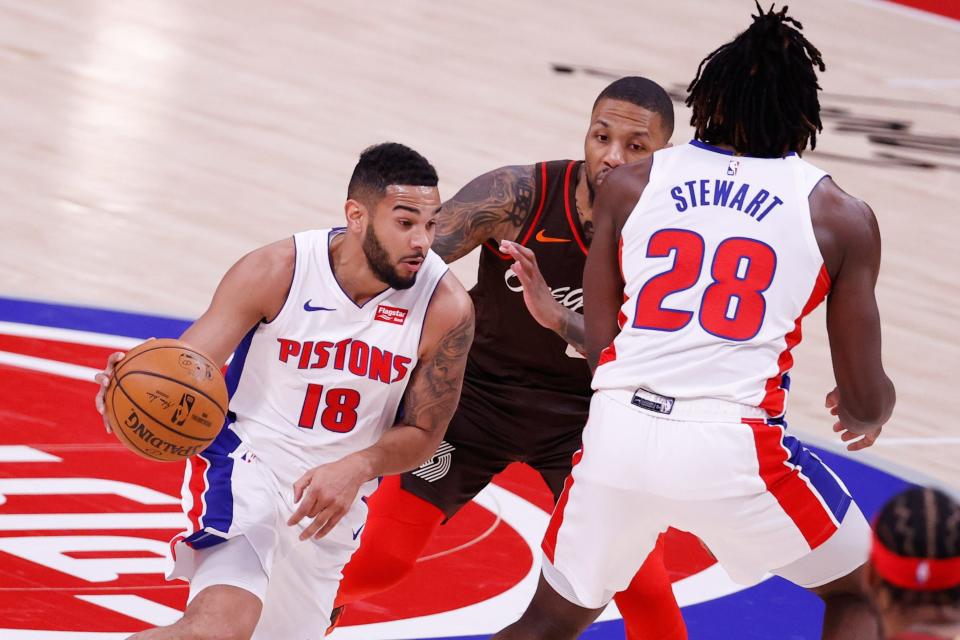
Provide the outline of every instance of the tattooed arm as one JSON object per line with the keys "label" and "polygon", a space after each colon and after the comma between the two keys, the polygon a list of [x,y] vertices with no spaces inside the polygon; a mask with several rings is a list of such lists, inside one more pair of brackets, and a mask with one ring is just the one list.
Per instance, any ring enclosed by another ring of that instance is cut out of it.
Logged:
{"label": "tattooed arm", "polygon": [[535,193],[535,166],[528,165],[503,167],[476,178],[465,186],[451,199],[444,203],[438,221],[438,229],[432,249],[448,263],[452,262],[466,255],[486,240],[514,240],[519,230],[532,212]]}
{"label": "tattooed arm", "polygon": [[369,480],[384,475],[398,474],[417,467],[435,453],[459,401],[467,355],[473,339],[474,313],[472,303],[463,286],[449,273],[443,277],[429,306],[420,345],[419,362],[413,371],[405,394],[403,419],[385,432],[375,444],[332,463],[321,465],[305,473],[294,485],[294,497],[298,507],[287,523],[292,527],[305,518],[313,519],[301,532],[300,539],[304,540],[312,536],[321,537],[327,534],[351,508],[362,485]]}

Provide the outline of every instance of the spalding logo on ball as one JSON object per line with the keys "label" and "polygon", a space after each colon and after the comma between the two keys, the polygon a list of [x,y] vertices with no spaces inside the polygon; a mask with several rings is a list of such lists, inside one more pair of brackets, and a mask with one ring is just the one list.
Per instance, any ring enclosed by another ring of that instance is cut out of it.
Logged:
{"label": "spalding logo on ball", "polygon": [[226,384],[220,371],[210,358],[179,340],[162,339],[149,341],[129,351],[116,367],[105,397],[105,414],[113,431],[125,446],[141,456],[154,460],[165,461],[183,460],[204,450],[218,434],[224,422],[228,401]]}

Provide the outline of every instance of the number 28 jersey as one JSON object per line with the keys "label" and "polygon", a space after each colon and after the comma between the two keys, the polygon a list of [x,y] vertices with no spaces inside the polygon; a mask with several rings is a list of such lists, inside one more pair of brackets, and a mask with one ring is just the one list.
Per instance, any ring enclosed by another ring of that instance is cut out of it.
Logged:
{"label": "number 28 jersey", "polygon": [[364,304],[358,305],[342,290],[331,268],[329,243],[343,229],[325,229],[295,234],[296,267],[288,297],[278,316],[270,322],[262,322],[252,329],[238,347],[227,373],[231,429],[281,480],[291,485],[304,472],[320,464],[333,461],[374,444],[385,430],[394,425],[404,392],[418,360],[419,345],[427,309],[434,292],[447,267],[435,253],[428,252],[412,287],[402,290],[388,288]]}
{"label": "number 28 jersey", "polygon": [[698,141],[654,153],[649,181],[621,232],[620,265],[625,284],[624,299],[618,318],[621,331],[602,354],[593,381],[594,389],[643,389],[674,398],[714,398],[763,408],[773,417],[784,413],[792,363],[791,349],[801,340],[801,320],[824,299],[831,285],[813,232],[808,196],[826,173],[792,154],[784,158],[743,157]]}

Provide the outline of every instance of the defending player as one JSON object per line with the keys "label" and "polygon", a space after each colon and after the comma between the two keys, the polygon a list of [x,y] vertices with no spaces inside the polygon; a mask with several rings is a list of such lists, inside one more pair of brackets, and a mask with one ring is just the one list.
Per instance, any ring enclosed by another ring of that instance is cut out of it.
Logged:
{"label": "defending player", "polygon": [[[581,296],[583,267],[593,232],[593,192],[613,168],[645,157],[667,144],[673,130],[673,104],[663,88],[646,78],[625,77],[606,87],[595,101],[584,145],[585,161],[567,160],[501,168],[474,179],[444,205],[434,250],[449,263],[483,244],[477,284],[470,292],[476,308],[477,334],[470,351],[461,401],[443,442],[432,460],[416,471],[385,480],[370,502],[370,515],[360,548],[346,568],[337,603],[351,602],[384,590],[400,581],[411,569],[434,531],[471,499],[511,462],[524,461],[540,473],[555,496],[560,494],[586,420],[590,395],[589,368],[580,353],[585,352]],[[684,626],[658,549],[625,594],[616,598],[631,639],[660,640],[685,638]]]}
{"label": "defending player", "polygon": [[[473,336],[473,307],[466,292],[431,248],[440,203],[435,170],[422,156],[402,145],[389,143],[366,149],[353,172],[345,206],[347,228],[309,231],[256,250],[238,261],[224,276],[207,311],[181,337],[222,364],[234,352],[226,378],[231,396],[227,424],[209,449],[191,459],[185,475],[183,507],[192,528],[173,540],[174,566],[168,576],[190,580],[189,604],[182,619],[170,626],[138,633],[136,638],[318,638],[327,626],[343,565],[356,548],[367,510],[363,499],[373,491],[376,477],[415,468],[435,451],[458,401],[467,352]],[[119,354],[114,354],[99,381],[105,386]],[[401,399],[405,412],[396,418]],[[102,411],[102,390],[96,402]]]}
{"label": "defending player", "polygon": [[585,274],[587,345],[591,364],[597,364],[582,457],[573,470],[545,537],[543,578],[525,615],[495,638],[574,638],[590,624],[646,557],[660,532],[672,525],[700,536],[733,578],[748,585],[771,571],[813,591],[826,603],[823,637],[848,640],[878,637],[878,625],[859,579],[869,546],[869,527],[844,486],[817,457],[785,431],[784,413],[792,348],[800,340],[800,322],[828,293],[827,322],[837,386],[826,398],[845,441],[862,436],[850,449],[872,445],[893,410],[895,392],[881,364],[879,316],[874,291],[881,257],[876,218],[867,205],[843,192],[824,172],[798,158],[821,128],[816,69],[824,70],[820,53],[800,32],[801,25],[781,12],[758,10],[751,27],[704,59],[688,95],[697,139],[611,173],[597,195],[597,230]]}

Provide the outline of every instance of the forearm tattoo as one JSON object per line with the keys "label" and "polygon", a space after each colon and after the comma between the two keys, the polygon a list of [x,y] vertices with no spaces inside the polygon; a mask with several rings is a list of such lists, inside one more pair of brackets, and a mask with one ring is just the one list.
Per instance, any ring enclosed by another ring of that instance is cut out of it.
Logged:
{"label": "forearm tattoo", "polygon": [[464,316],[454,328],[445,334],[432,358],[428,360],[421,360],[415,372],[415,376],[407,390],[404,403],[404,422],[429,431],[445,427],[453,415],[459,400],[467,354],[473,342],[474,328],[473,312]]}
{"label": "forearm tattoo", "polygon": [[584,320],[583,315],[569,309],[563,308],[560,323],[556,331],[565,341],[580,353],[586,355],[586,350]]}

